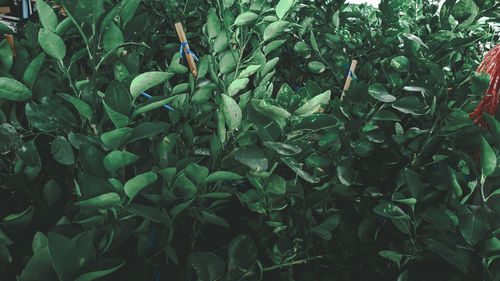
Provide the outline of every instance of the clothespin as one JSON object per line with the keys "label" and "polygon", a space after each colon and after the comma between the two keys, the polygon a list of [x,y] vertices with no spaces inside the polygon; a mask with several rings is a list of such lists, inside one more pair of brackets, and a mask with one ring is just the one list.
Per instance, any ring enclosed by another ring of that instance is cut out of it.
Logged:
{"label": "clothespin", "polygon": [[4,34],[4,36],[8,43],[12,51],[13,56],[15,57],[16,55],[13,36],[12,34]]}
{"label": "clothespin", "polygon": [[343,100],[344,94],[345,96],[345,90],[346,92],[349,88],[353,77],[356,79],[354,75],[354,72],[357,64],[357,60],[352,60],[352,62],[350,68],[347,70],[349,70],[344,87],[340,100]]}
{"label": "clothespin", "polygon": [[180,48],[181,57],[182,59],[182,53],[184,53],[188,62],[189,67],[193,76],[196,82],[197,74],[197,70],[194,59],[198,60],[196,56],[190,49],[187,40],[183,27],[181,23],[176,23],[175,26],[177,33],[181,43],[181,50]]}

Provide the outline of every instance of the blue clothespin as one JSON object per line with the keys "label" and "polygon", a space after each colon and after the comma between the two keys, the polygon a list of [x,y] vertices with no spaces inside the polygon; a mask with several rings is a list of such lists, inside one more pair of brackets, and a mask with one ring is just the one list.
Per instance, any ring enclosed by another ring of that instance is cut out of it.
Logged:
{"label": "blue clothespin", "polygon": [[188,41],[185,41],[181,43],[180,50],[179,49],[180,59],[184,58],[183,57],[183,50],[184,48],[187,54],[191,54],[196,61],[198,61],[198,59],[196,55],[187,47]]}
{"label": "blue clothespin", "polygon": [[[152,96],[144,92],[140,94],[142,95],[149,99],[153,97]],[[174,111],[174,109],[167,105],[164,105],[162,106],[169,110]]]}
{"label": "blue clothespin", "polygon": [[344,67],[349,71],[349,74],[347,75],[351,76],[358,84],[358,80],[357,78],[349,67],[346,63],[344,63]]}
{"label": "blue clothespin", "polygon": [[152,226],[152,227],[149,234],[149,247],[151,248],[154,242],[155,234],[155,226]]}

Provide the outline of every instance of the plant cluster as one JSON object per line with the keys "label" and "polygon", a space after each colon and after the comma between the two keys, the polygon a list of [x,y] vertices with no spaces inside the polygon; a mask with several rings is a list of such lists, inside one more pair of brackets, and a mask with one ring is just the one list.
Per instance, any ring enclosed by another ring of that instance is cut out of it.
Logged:
{"label": "plant cluster", "polygon": [[[500,5],[492,0],[447,0],[440,6],[425,0],[382,0],[379,7],[345,4],[343,0],[310,1],[276,0],[163,0],[37,0],[39,21],[28,22],[16,37],[16,57],[5,40],[0,43],[0,275],[2,280],[40,281],[141,280],[399,280],[500,280],[500,123],[495,116],[485,115],[489,130],[476,125],[468,117],[490,85],[489,75],[474,73],[485,52],[500,41],[488,23],[500,21]],[[192,51],[199,57],[197,78],[191,74],[179,52],[180,43],[173,25],[182,21]],[[340,97],[352,59],[359,60],[350,88]],[[63,6],[66,17],[53,4]]]}

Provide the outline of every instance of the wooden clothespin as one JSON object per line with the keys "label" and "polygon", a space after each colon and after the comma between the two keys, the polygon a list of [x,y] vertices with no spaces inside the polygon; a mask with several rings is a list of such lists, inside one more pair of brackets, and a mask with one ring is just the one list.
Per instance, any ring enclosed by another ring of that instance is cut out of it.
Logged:
{"label": "wooden clothespin", "polygon": [[175,24],[175,27],[179,38],[181,43],[181,46],[182,50],[185,55],[188,62],[189,67],[193,76],[196,82],[197,74],[197,69],[195,63],[194,58],[190,50],[184,30],[182,25],[180,22]]}
{"label": "wooden clothespin", "polygon": [[13,56],[15,57],[16,55],[13,36],[12,34],[4,34],[4,37],[7,41],[11,49]]}
{"label": "wooden clothespin", "polygon": [[357,63],[357,60],[352,60],[351,66],[350,66],[348,74],[340,100],[343,100],[344,94],[345,96],[345,91],[347,91],[349,89],[354,73]]}

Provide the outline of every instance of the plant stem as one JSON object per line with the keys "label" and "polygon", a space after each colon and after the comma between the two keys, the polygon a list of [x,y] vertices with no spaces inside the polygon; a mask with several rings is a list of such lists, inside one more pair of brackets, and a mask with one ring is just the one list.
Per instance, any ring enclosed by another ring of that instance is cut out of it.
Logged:
{"label": "plant stem", "polygon": [[320,259],[324,258],[322,257],[324,256],[317,256],[315,257],[308,258],[306,259],[298,260],[286,263],[263,268],[263,271],[270,271],[284,267],[307,263],[309,261]]}
{"label": "plant stem", "polygon": [[65,74],[69,82],[70,86],[73,90],[75,94],[75,95],[79,97],[78,91],[77,90],[75,86],[73,81],[72,80],[68,69],[65,68],[64,63],[61,58],[61,60],[58,61],[61,69]]}

